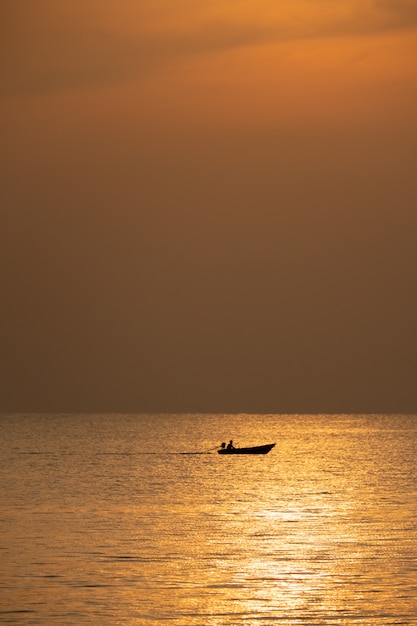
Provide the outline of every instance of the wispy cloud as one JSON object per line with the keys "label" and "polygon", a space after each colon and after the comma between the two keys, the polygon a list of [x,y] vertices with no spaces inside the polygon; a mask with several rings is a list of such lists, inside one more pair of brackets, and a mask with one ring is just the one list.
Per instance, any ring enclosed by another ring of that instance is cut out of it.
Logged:
{"label": "wispy cloud", "polygon": [[387,25],[391,28],[415,28],[417,24],[417,0],[375,0],[374,8],[384,19]]}
{"label": "wispy cloud", "polygon": [[3,0],[1,10],[2,34],[2,76],[0,91],[2,95],[30,94],[120,82],[153,70],[158,66],[189,56],[217,52],[234,48],[315,38],[344,37],[355,35],[371,35],[395,29],[408,29],[417,27],[417,0],[243,0],[202,0],[198,3],[188,0],[152,0],[120,0],[116,3],[103,0],[64,0],[58,3],[54,0],[35,0],[29,3],[22,0]]}

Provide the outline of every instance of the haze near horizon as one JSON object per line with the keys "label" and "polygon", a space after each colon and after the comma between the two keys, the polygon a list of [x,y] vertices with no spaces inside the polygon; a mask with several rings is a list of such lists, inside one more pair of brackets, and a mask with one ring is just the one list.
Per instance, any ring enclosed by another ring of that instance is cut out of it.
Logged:
{"label": "haze near horizon", "polygon": [[4,0],[0,9],[1,46],[0,114],[2,119],[0,256],[2,277],[0,411],[34,411],[379,412],[417,412],[416,270],[417,4],[414,0],[312,0],[134,1],[62,0]]}

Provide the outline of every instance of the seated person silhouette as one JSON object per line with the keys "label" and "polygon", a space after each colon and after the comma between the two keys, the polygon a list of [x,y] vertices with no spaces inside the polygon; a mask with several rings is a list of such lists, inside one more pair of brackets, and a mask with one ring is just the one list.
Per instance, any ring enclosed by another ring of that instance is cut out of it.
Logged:
{"label": "seated person silhouette", "polygon": [[233,445],[233,441],[231,439],[228,444],[226,449],[228,450],[232,450],[235,449]]}

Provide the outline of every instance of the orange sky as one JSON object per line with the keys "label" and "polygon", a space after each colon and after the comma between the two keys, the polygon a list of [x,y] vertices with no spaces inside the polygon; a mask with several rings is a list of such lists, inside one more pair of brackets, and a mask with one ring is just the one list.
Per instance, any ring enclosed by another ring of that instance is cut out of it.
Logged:
{"label": "orange sky", "polygon": [[417,365],[415,321],[416,216],[417,4],[416,0],[228,0],[218,1],[118,0],[4,0],[0,8],[1,38],[2,199],[1,267],[3,284],[1,410],[41,410],[374,411],[416,411],[417,396],[413,374]]}

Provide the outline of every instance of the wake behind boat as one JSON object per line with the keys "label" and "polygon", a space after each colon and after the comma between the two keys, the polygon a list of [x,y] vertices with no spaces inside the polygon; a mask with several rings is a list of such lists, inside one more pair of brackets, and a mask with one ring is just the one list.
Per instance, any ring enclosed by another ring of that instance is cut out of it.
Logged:
{"label": "wake behind boat", "polygon": [[237,447],[225,447],[222,443],[222,448],[218,450],[218,454],[266,454],[270,452],[270,450],[277,444],[273,443],[271,444],[267,444],[259,446],[247,447],[235,448]]}

